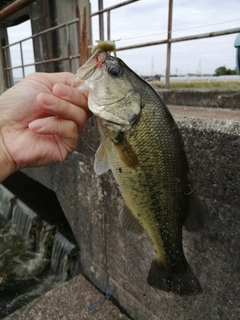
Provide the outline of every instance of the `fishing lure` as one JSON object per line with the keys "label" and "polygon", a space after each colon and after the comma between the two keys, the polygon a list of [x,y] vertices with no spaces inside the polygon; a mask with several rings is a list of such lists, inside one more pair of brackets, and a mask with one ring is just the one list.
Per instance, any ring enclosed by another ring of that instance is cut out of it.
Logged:
{"label": "fishing lure", "polygon": [[109,41],[111,40],[106,41],[100,40],[96,40],[97,44],[96,46],[91,45],[90,48],[92,48],[91,55],[92,53],[92,55],[98,51],[104,51],[109,52],[107,53],[113,52],[115,57],[116,57],[116,46],[115,41]]}

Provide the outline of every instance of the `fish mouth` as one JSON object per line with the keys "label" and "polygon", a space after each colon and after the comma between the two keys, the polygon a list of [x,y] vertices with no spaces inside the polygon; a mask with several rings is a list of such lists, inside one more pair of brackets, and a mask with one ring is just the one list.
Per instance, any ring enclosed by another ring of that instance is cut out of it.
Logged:
{"label": "fish mouth", "polygon": [[[93,79],[90,79],[93,74],[96,70],[102,71],[102,66],[105,61],[106,55],[107,55],[106,52],[103,52],[98,50],[93,56],[91,56],[77,72],[77,78],[83,81],[87,80],[91,80]],[[97,77],[93,77],[95,78],[92,80],[96,80],[99,78],[100,74],[102,75],[102,72],[97,72]]]}

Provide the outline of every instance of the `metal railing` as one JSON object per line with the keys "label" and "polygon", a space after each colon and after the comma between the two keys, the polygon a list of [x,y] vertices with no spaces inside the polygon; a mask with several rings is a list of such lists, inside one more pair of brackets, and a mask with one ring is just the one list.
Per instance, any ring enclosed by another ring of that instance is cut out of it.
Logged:
{"label": "metal railing", "polygon": [[111,11],[116,9],[130,4],[141,0],[131,0],[123,2],[120,3],[106,8],[103,8],[103,0],[100,0],[98,1],[99,5],[99,10],[95,12],[90,14],[90,18],[91,17],[98,15],[99,17],[99,38],[100,40],[104,40],[104,23],[103,14],[106,13],[107,13],[107,40],[111,40]]}
{"label": "metal railing", "polygon": [[[78,18],[68,22],[45,30],[35,34],[31,36],[21,40],[2,47],[2,49],[4,52],[5,61],[6,65],[3,69],[7,74],[8,83],[8,87],[12,85],[11,80],[11,74],[12,70],[17,69],[21,69],[23,79],[25,76],[25,68],[38,65],[42,65],[42,71],[44,71],[44,64],[53,62],[64,61],[68,60],[68,67],[69,71],[72,71],[72,60],[80,57],[80,54],[71,55],[71,50],[69,32],[70,25],[74,24],[78,24],[79,20]],[[43,49],[42,36],[45,34],[65,27],[66,32],[66,36],[67,50],[68,52],[67,56],[55,58],[48,59],[44,59],[43,54]],[[39,38],[40,61],[33,61],[35,62],[24,64],[24,56],[22,47],[24,42],[29,40],[33,40],[35,38]],[[11,61],[8,61],[10,56],[9,52],[11,47],[19,44],[20,48],[20,54],[21,64],[13,67],[11,65]]]}
{"label": "metal railing", "polygon": [[[14,69],[21,68],[23,77],[25,76],[24,68],[30,66],[43,65],[47,63],[68,60],[69,71],[72,71],[72,59],[85,57],[84,58],[81,63],[83,63],[88,53],[81,47],[86,46],[86,39],[81,39],[80,48],[80,53],[73,55],[71,53],[69,34],[69,27],[71,24],[78,23],[80,19],[75,19],[68,22],[45,30],[20,41],[2,47],[5,56],[6,64],[4,68],[8,75],[8,80],[10,84],[10,73]],[[158,45],[167,44],[166,73],[165,87],[169,88],[170,71],[171,53],[171,43],[180,42],[227,35],[240,32],[240,27],[213,32],[198,34],[182,37],[172,38],[172,22],[173,0],[169,0],[168,13],[168,30],[166,33],[166,39],[147,42],[127,46],[119,47],[118,46],[117,51],[126,50]],[[66,28],[68,53],[67,56],[45,60],[44,61],[43,54],[42,35],[61,28]],[[99,10],[95,12],[87,14],[86,20],[89,25],[89,30],[91,30],[91,25],[90,21],[92,17],[99,16],[99,39],[104,40],[104,21],[103,16],[105,12],[107,15],[107,39],[111,41],[111,11],[138,1],[140,0],[133,0],[125,1],[115,5],[103,9],[103,0],[98,0]],[[32,63],[24,64],[22,45],[23,42],[37,37],[39,37],[39,46],[41,59]],[[20,46],[21,65],[11,67],[11,63],[8,60],[10,47],[17,44],[21,45]],[[90,6],[88,0],[82,1],[84,0],[78,2],[86,3]],[[91,35],[88,40],[91,38]]]}
{"label": "metal railing", "polygon": [[[227,35],[236,33],[240,33],[240,27],[236,28],[223,30],[214,32],[205,33],[182,37],[172,38],[172,20],[173,4],[173,0],[169,0],[168,11],[168,25],[167,38],[163,40],[147,42],[143,43],[126,46],[120,47],[117,48],[117,51],[126,50],[145,47],[158,45],[167,44],[166,72],[166,78],[165,85],[168,89],[170,86],[170,81],[169,83],[170,75],[171,51],[171,44],[176,42],[180,42],[201,39]],[[122,6],[130,4],[140,0],[133,0],[131,1],[127,1],[120,3],[117,5],[106,8],[101,8],[102,4],[102,1],[99,1],[99,10],[91,14],[91,17],[97,15],[101,16],[105,13],[107,13],[107,39],[111,41],[111,21],[110,14],[111,10],[117,9]],[[104,20],[102,16],[99,20],[99,38],[104,41]]]}

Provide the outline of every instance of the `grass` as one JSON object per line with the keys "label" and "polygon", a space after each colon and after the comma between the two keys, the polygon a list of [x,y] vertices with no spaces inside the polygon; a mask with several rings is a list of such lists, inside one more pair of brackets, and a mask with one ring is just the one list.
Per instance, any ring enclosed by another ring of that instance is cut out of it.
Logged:
{"label": "grass", "polygon": [[[179,82],[174,82],[170,83],[170,89],[180,89],[205,90],[240,90],[240,82],[238,81],[231,81],[227,82],[221,81],[213,81],[209,83],[206,81],[192,81],[189,83],[186,81],[177,81]],[[163,82],[158,81],[149,82],[149,83],[156,88],[163,89],[165,89],[165,86]]]}

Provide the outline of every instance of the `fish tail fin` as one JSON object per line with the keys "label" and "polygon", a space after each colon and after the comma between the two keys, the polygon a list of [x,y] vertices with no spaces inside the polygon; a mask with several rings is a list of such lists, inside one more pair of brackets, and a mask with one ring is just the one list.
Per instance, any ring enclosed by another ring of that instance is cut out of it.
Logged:
{"label": "fish tail fin", "polygon": [[147,281],[149,285],[156,289],[162,290],[168,292],[172,292],[181,296],[188,295],[193,295],[202,292],[201,286],[197,279],[194,275],[191,269],[186,260],[182,262],[178,265],[170,269],[166,268],[163,264],[158,262],[157,260],[153,260],[151,266],[148,276]]}

